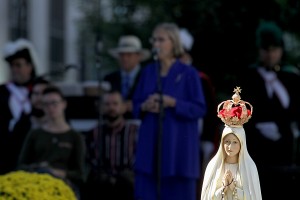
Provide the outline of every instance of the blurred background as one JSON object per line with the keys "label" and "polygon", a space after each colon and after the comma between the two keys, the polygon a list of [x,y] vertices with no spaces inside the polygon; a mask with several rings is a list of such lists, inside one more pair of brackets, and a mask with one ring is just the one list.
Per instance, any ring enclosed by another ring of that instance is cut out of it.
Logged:
{"label": "blurred background", "polygon": [[[36,69],[40,75],[48,75],[50,79],[68,88],[71,84],[72,90],[67,89],[66,92],[81,95],[84,87],[92,87],[97,84],[98,79],[117,67],[116,61],[106,53],[108,49],[116,46],[120,35],[134,34],[140,37],[144,47],[150,48],[149,39],[153,28],[157,23],[165,21],[177,23],[179,27],[187,28],[194,37],[194,43],[191,51],[194,61],[194,66],[207,73],[215,84],[217,93],[225,89],[227,80],[230,80],[235,71],[240,70],[256,60],[257,54],[255,32],[260,20],[273,20],[283,29],[286,48],[288,55],[289,62],[299,67],[300,63],[300,0],[233,0],[229,1],[219,0],[150,0],[6,0],[0,0],[0,47],[9,41],[19,38],[26,38],[32,41],[37,50],[41,65]],[[1,59],[0,64],[0,83],[4,82],[9,79],[6,63]]]}

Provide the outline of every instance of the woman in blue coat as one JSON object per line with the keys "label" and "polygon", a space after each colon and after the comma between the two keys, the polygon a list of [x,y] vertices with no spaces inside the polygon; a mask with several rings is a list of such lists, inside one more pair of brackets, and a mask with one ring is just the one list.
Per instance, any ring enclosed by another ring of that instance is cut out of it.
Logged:
{"label": "woman in blue coat", "polygon": [[[183,52],[179,36],[178,27],[172,23],[162,23],[155,27],[151,40],[152,44],[157,54],[157,60],[145,67],[143,70],[133,98],[134,108],[134,116],[142,120],[136,152],[135,173],[136,171],[135,188],[135,194],[136,200],[192,200],[196,199],[196,181],[199,176],[200,169],[199,162],[199,148],[198,119],[206,114],[206,106],[201,81],[195,68],[180,62],[178,58]],[[159,102],[160,98],[157,78],[158,76],[161,84],[163,112],[162,123],[162,129],[159,128],[160,110]],[[158,140],[161,140],[161,148],[158,148],[159,144]]]}

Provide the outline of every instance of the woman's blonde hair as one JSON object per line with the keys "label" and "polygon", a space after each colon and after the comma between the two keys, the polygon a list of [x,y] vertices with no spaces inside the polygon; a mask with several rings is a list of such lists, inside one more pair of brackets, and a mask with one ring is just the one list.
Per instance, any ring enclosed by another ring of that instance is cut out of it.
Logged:
{"label": "woman's blonde hair", "polygon": [[168,36],[172,42],[173,46],[173,53],[176,58],[180,57],[183,55],[184,51],[182,44],[180,40],[179,28],[178,27],[175,23],[169,23],[165,22],[160,24],[159,24],[155,27],[154,32],[157,30],[164,30],[168,35]]}

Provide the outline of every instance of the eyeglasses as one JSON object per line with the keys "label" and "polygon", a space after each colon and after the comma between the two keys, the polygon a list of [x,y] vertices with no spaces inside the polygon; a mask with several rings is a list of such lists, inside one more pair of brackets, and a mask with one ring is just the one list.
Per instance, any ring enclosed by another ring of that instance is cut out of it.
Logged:
{"label": "eyeglasses", "polygon": [[50,107],[51,106],[56,107],[60,102],[61,104],[62,100],[58,100],[56,101],[50,101],[46,102],[48,101],[43,102],[43,106],[46,107]]}
{"label": "eyeglasses", "polygon": [[43,92],[41,91],[34,91],[30,94],[33,96],[33,95],[38,96],[42,96],[43,94]]}
{"label": "eyeglasses", "polygon": [[162,43],[166,41],[167,39],[168,41],[168,38],[158,37],[151,37],[149,40],[150,43],[152,44],[156,42]]}

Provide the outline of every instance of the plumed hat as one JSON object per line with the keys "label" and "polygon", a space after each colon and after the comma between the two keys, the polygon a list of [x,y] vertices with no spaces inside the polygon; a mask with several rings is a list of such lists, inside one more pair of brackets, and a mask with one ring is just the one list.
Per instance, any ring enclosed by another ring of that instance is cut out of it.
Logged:
{"label": "plumed hat", "polygon": [[186,51],[190,51],[192,48],[194,41],[194,39],[190,32],[185,28],[181,28],[179,33],[181,42],[183,47]]}
{"label": "plumed hat", "polygon": [[7,42],[3,49],[3,51],[4,59],[9,63],[10,63],[15,59],[19,58],[23,58],[33,66],[32,76],[34,77],[36,74],[39,67],[40,69],[41,65],[39,58],[38,60],[38,55],[34,46],[29,40],[22,38],[16,39],[18,40]]}
{"label": "plumed hat", "polygon": [[37,53],[32,43],[28,40],[23,38],[16,39],[18,40],[8,42],[4,47],[3,51],[4,59],[9,63],[10,63],[15,59],[19,58],[23,58],[27,60],[26,61],[32,64],[33,68],[33,74],[31,75],[35,76],[36,74],[36,70],[40,65],[38,58]]}
{"label": "plumed hat", "polygon": [[256,31],[256,43],[259,48],[267,49],[271,47],[283,47],[284,43],[283,42],[283,35],[282,30],[278,27],[276,23],[271,21],[262,21],[259,25]]}

